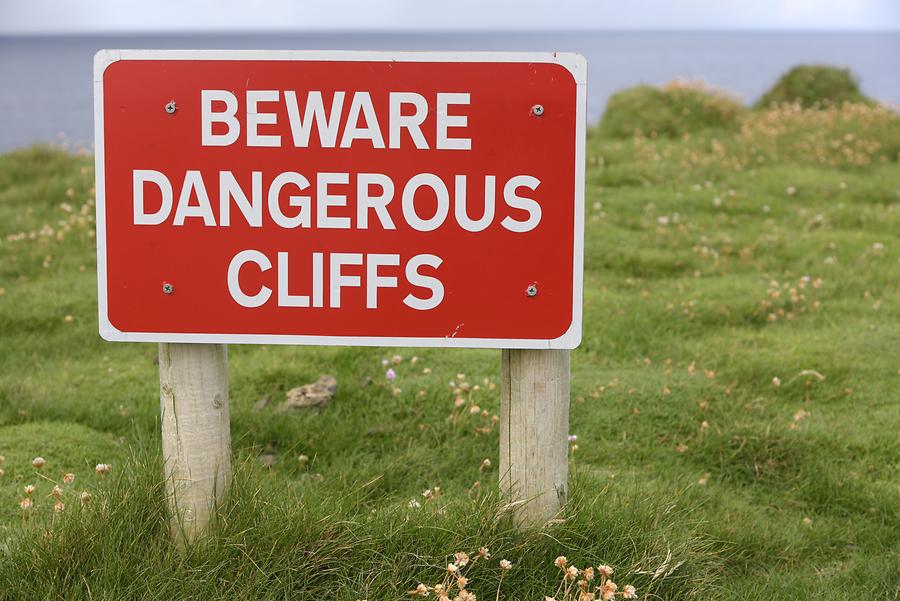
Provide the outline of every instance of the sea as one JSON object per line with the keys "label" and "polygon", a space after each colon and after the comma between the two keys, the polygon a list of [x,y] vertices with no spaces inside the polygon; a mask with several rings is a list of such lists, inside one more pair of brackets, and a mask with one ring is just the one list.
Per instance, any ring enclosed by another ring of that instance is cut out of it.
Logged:
{"label": "sea", "polygon": [[61,144],[73,149],[92,147],[93,134],[92,85],[92,57],[97,50],[107,48],[152,49],[292,49],[524,51],[576,51],[586,56],[589,70],[587,107],[589,123],[599,121],[608,97],[621,89],[643,83],[657,85],[676,79],[698,80],[733,92],[746,103],[752,103],[788,69],[799,63],[817,63],[849,68],[856,75],[865,93],[887,103],[900,104],[900,32],[609,32],[566,32],[554,32],[292,33],[84,35],[70,36],[0,36],[0,152],[38,143]]}

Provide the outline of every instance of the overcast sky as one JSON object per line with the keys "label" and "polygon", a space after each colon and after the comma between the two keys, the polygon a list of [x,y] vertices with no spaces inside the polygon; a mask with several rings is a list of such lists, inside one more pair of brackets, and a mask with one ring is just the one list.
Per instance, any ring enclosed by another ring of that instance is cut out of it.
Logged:
{"label": "overcast sky", "polygon": [[53,0],[0,0],[0,33],[164,31],[323,30],[593,29],[815,29],[900,30],[900,0],[441,0]]}

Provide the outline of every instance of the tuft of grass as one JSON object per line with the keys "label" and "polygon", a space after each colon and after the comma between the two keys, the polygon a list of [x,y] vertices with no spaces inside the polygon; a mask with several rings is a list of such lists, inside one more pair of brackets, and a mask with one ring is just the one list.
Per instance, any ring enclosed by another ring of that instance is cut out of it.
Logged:
{"label": "tuft of grass", "polygon": [[798,65],[788,71],[759,99],[756,106],[760,108],[768,108],[773,105],[788,104],[796,104],[804,108],[820,108],[847,103],[875,104],[874,102],[863,94],[854,75],[847,69],[824,65]]}
{"label": "tuft of grass", "polygon": [[653,137],[678,137],[688,133],[711,129],[736,129],[743,109],[738,101],[725,93],[696,82],[673,81],[661,87],[643,85],[621,91],[611,96],[608,102],[598,129],[600,135],[616,138],[626,138],[637,135]]}
{"label": "tuft of grass", "polygon": [[103,482],[90,503],[55,514],[35,514],[0,556],[0,599],[76,598],[217,599],[395,599],[420,582],[439,582],[456,549],[488,547],[494,559],[470,572],[469,590],[486,599],[500,584],[499,558],[516,557],[515,569],[504,575],[502,590],[517,599],[522,591],[552,588],[556,578],[552,563],[557,554],[567,553],[573,561],[592,562],[598,557],[635,573],[634,581],[646,594],[688,599],[696,598],[714,582],[722,545],[707,542],[697,529],[696,519],[676,508],[676,501],[688,493],[679,490],[663,504],[657,491],[608,487],[602,503],[597,502],[589,481],[574,482],[575,495],[565,518],[542,530],[521,532],[514,528],[509,509],[495,494],[435,499],[421,508],[393,502],[369,510],[367,501],[378,494],[375,481],[286,490],[282,483],[253,462],[245,461],[236,467],[233,488],[220,514],[220,529],[180,553],[169,543],[158,447],[149,442]]}

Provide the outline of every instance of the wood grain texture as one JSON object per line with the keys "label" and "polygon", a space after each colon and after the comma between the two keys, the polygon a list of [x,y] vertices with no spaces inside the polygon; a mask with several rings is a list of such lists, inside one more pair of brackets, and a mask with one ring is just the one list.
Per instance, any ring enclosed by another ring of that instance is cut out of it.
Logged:
{"label": "wood grain texture", "polygon": [[229,487],[231,478],[231,456],[226,346],[213,344],[187,344],[161,343],[159,347],[160,393],[164,467],[167,499],[171,510],[173,538],[180,543],[192,541],[208,528]]}
{"label": "wood grain texture", "polygon": [[500,451],[500,485],[502,494],[515,505],[516,522],[524,526],[539,526],[558,515],[566,500],[568,489],[568,463],[567,465],[570,380],[570,350],[502,350],[501,362]]}

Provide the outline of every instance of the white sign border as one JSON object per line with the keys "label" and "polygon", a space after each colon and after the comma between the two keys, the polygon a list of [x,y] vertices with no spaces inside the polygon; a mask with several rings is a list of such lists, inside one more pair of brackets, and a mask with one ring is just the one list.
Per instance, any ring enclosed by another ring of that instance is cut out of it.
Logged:
{"label": "white sign border", "polygon": [[[489,348],[524,349],[574,349],[580,344],[582,335],[585,163],[587,63],[581,54],[566,52],[411,52],[355,51],[197,50],[99,50],[94,57],[94,106],[95,128],[96,217],[99,329],[100,336],[108,341],[185,343],[264,344],[350,346]],[[103,87],[103,75],[107,67],[120,60],[265,60],[416,62],[491,62],[559,64],[570,72],[576,83],[575,180],[575,199],[572,324],[563,335],[554,339],[513,339],[434,337],[320,336],[307,335],[123,332],[114,327],[108,318],[106,250]]]}

